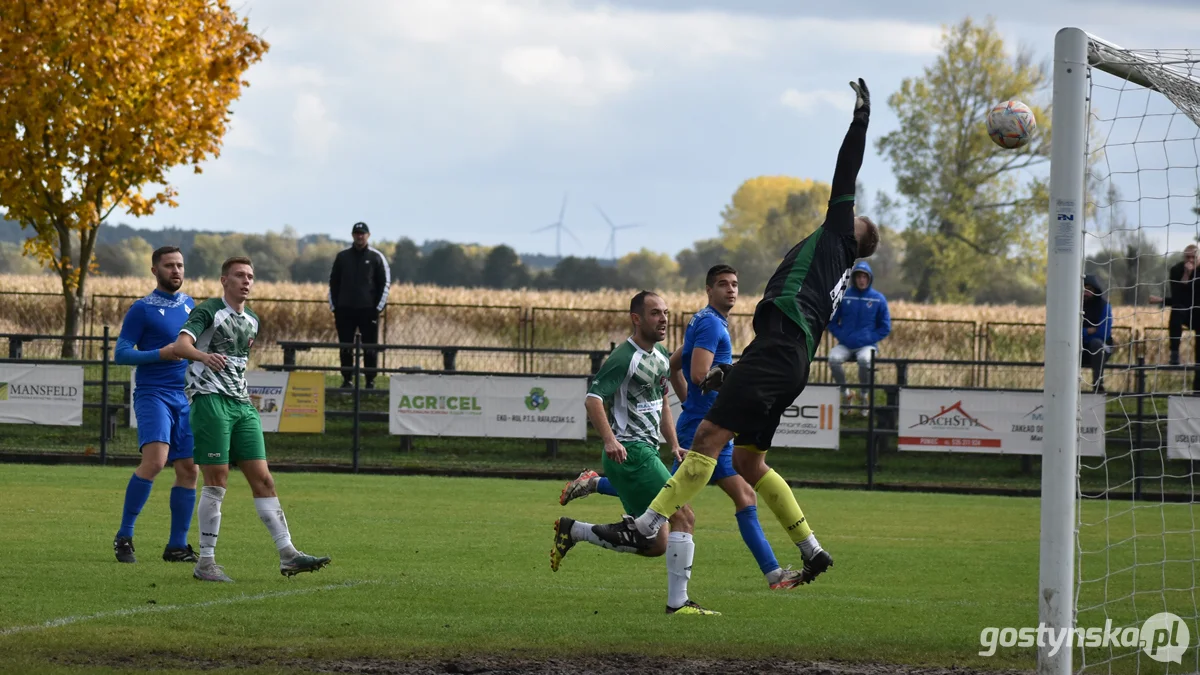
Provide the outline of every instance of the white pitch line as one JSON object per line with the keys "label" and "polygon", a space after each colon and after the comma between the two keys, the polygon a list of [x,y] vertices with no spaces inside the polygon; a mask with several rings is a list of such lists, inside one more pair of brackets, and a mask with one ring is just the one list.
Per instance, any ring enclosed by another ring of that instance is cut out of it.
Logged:
{"label": "white pitch line", "polygon": [[376,581],[350,581],[344,583],[292,590],[266,592],[253,595],[242,595],[190,604],[168,605],[154,605],[82,615],[68,616],[50,620],[40,624],[10,627],[0,630],[0,637],[18,633],[54,628],[87,621],[185,609],[198,609],[215,606],[226,605],[283,597],[307,594],[321,591],[338,590],[362,585],[380,583]]}

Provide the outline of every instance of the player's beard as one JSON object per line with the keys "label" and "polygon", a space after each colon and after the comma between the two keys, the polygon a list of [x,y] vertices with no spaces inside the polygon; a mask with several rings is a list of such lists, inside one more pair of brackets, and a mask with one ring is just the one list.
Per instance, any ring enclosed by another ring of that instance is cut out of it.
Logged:
{"label": "player's beard", "polygon": [[172,279],[170,276],[156,275],[159,288],[167,292],[172,293],[179,291],[183,282],[182,278],[178,280]]}
{"label": "player's beard", "polygon": [[657,343],[665,340],[665,335],[660,337],[659,332],[656,326],[649,325],[643,327],[641,330],[643,339],[650,343]]}

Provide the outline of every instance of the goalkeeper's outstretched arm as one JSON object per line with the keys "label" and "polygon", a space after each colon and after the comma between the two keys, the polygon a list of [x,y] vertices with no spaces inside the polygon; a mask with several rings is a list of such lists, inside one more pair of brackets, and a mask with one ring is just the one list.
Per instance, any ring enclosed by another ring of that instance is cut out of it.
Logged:
{"label": "goalkeeper's outstretched arm", "polygon": [[870,109],[870,100],[869,91],[864,80],[860,78],[857,83],[849,83],[856,93],[856,101],[852,122],[839,151],[832,184],[831,199],[827,219],[831,228],[843,229],[853,232],[853,210],[857,179],[863,160],[866,144],[866,133],[869,121]]}

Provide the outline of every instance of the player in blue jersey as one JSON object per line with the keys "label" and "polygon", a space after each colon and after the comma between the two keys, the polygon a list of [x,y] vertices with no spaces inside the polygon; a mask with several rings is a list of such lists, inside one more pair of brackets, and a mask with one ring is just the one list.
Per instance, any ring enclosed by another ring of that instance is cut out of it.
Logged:
{"label": "player in blue jersey", "polygon": [[170,495],[171,529],[163,560],[170,562],[195,562],[199,559],[187,540],[196,499],[197,468],[193,460],[193,437],[189,422],[189,404],[184,392],[187,362],[176,356],[172,346],[195,304],[192,298],[180,291],[184,274],[184,259],[179,247],[166,246],[153,251],[151,269],[158,283],[152,293],[134,303],[124,317],[115,355],[116,364],[136,366],[134,401],[141,460],[126,489],[121,525],[113,544],[117,561],[125,563],[136,563],[133,540],[135,522],[150,495],[154,479],[170,460],[174,463],[175,483]]}
{"label": "player in blue jersey", "polygon": [[[697,428],[718,395],[715,391],[703,392],[700,385],[714,364],[732,364],[732,343],[728,328],[728,316],[737,300],[738,278],[736,270],[728,265],[720,264],[711,268],[706,275],[708,306],[693,316],[685,333],[684,342],[671,356],[672,385],[682,404],[682,411],[676,423],[676,431],[681,447],[689,449]],[[790,589],[799,585],[800,571],[781,568],[758,520],[755,491],[733,468],[733,444],[731,440],[719,455],[717,467],[710,482],[720,487],[733,500],[740,533],[772,590]],[[607,480],[589,469],[565,486],[560,498],[561,505],[594,492],[615,496],[616,492]],[[677,459],[672,474],[680,465]]]}

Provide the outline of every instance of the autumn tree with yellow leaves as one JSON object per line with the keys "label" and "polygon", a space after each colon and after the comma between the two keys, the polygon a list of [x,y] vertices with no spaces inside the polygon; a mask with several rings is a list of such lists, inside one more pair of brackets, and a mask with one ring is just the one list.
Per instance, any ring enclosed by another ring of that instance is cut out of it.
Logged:
{"label": "autumn tree with yellow leaves", "polygon": [[[218,155],[230,117],[229,107],[247,85],[242,74],[265,54],[269,46],[222,0],[12,0],[0,4],[0,207],[31,234],[23,250],[59,275],[66,308],[65,338],[79,335],[87,281],[101,223],[118,207],[138,216],[152,214],[158,205],[176,206],[176,192],[165,179],[169,169],[188,164],[199,174],[201,162]],[[76,355],[75,339],[63,343],[63,357]]]}

